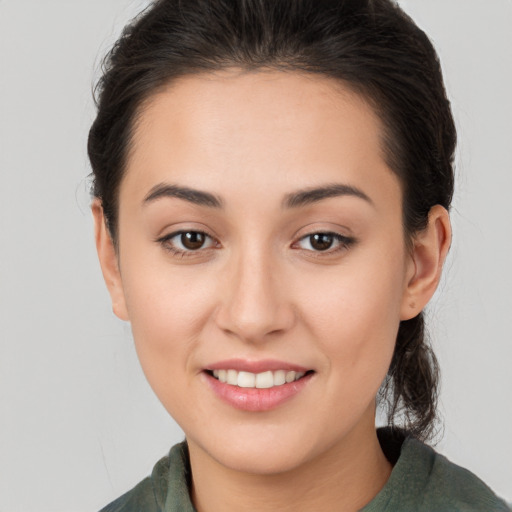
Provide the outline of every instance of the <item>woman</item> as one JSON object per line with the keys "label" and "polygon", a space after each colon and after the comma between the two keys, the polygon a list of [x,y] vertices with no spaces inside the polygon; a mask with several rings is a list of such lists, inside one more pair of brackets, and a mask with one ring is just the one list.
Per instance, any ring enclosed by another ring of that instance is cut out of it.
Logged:
{"label": "woman", "polygon": [[[506,505],[472,474],[456,466],[423,444],[435,427],[438,364],[424,338],[422,311],[437,287],[452,235],[448,215],[453,189],[453,155],[456,135],[436,55],[426,35],[390,0],[366,1],[158,0],[127,29],[111,53],[99,89],[98,115],[89,135],[89,152],[94,174],[93,211],[100,262],[116,315],[130,322],[141,365],[155,393],[186,434],[186,443],[174,447],[154,468],[153,475],[104,510],[200,510],[507,510]],[[375,430],[376,402],[389,402],[389,429]]]}

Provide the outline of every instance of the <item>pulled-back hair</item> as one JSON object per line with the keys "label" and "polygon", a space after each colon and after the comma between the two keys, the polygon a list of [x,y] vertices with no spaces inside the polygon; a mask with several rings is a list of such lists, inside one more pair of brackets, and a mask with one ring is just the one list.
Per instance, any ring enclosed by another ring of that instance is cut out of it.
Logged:
{"label": "pulled-back hair", "polygon": [[[429,210],[437,204],[449,209],[453,192],[453,158],[456,140],[455,129],[436,52],[425,33],[391,0],[157,0],[127,27],[105,60],[103,74],[96,88],[98,113],[89,134],[88,150],[94,176],[93,194],[101,200],[106,221],[112,237],[116,244],[119,189],[129,153],[134,126],[143,102],[166,85],[182,76],[237,67],[245,71],[269,69],[315,74],[336,79],[368,100],[383,124],[382,144],[387,164],[400,179],[403,193],[403,227],[407,243],[411,243],[415,234],[427,227]],[[425,336],[424,319],[423,313],[400,324],[393,359],[379,396],[388,403],[388,421],[393,426],[399,419],[402,426],[420,438],[429,438],[435,425],[438,384],[438,364]]]}

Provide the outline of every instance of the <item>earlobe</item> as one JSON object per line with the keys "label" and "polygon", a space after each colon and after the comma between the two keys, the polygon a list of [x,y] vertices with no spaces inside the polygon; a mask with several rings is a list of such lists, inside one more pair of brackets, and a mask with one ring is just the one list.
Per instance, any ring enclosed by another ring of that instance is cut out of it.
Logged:
{"label": "earlobe", "polygon": [[94,221],[96,247],[101,268],[104,279],[111,298],[113,311],[117,317],[128,322],[129,319],[125,302],[124,293],[117,255],[112,238],[106,224],[106,223],[100,199],[95,198],[92,203],[91,208]]}
{"label": "earlobe", "polygon": [[406,320],[417,316],[423,309],[433,295],[439,283],[444,262],[451,243],[451,226],[448,212],[444,207],[437,205],[430,209],[427,227],[414,237],[410,265],[411,270],[409,274],[403,299],[401,314],[401,320]]}

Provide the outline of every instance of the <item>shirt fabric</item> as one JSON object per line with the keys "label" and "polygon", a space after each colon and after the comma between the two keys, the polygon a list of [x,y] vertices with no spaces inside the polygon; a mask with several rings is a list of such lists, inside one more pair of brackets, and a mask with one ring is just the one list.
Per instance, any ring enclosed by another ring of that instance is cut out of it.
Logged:
{"label": "shirt fabric", "polygon": [[[390,477],[381,491],[361,512],[409,512],[414,511],[437,512],[508,512],[512,510],[500,499],[477,477],[469,471],[452,463],[448,459],[413,437],[407,436],[400,431],[384,428],[377,431],[382,448],[387,458],[394,466]],[[153,469],[152,474],[131,490],[99,512],[196,512],[189,495],[190,481],[190,466],[187,444],[183,442],[174,446],[168,455],[160,460]]]}

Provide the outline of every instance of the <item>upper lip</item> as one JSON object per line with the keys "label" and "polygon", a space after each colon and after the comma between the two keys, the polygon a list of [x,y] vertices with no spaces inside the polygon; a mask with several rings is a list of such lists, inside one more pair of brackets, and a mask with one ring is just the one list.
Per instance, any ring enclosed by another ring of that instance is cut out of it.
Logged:
{"label": "upper lip", "polygon": [[280,370],[302,372],[306,372],[311,369],[299,365],[282,361],[269,359],[263,360],[253,360],[237,359],[235,358],[216,362],[206,367],[205,370],[211,370],[232,369],[238,371],[243,371],[253,373],[261,373],[267,371],[276,371]]}

